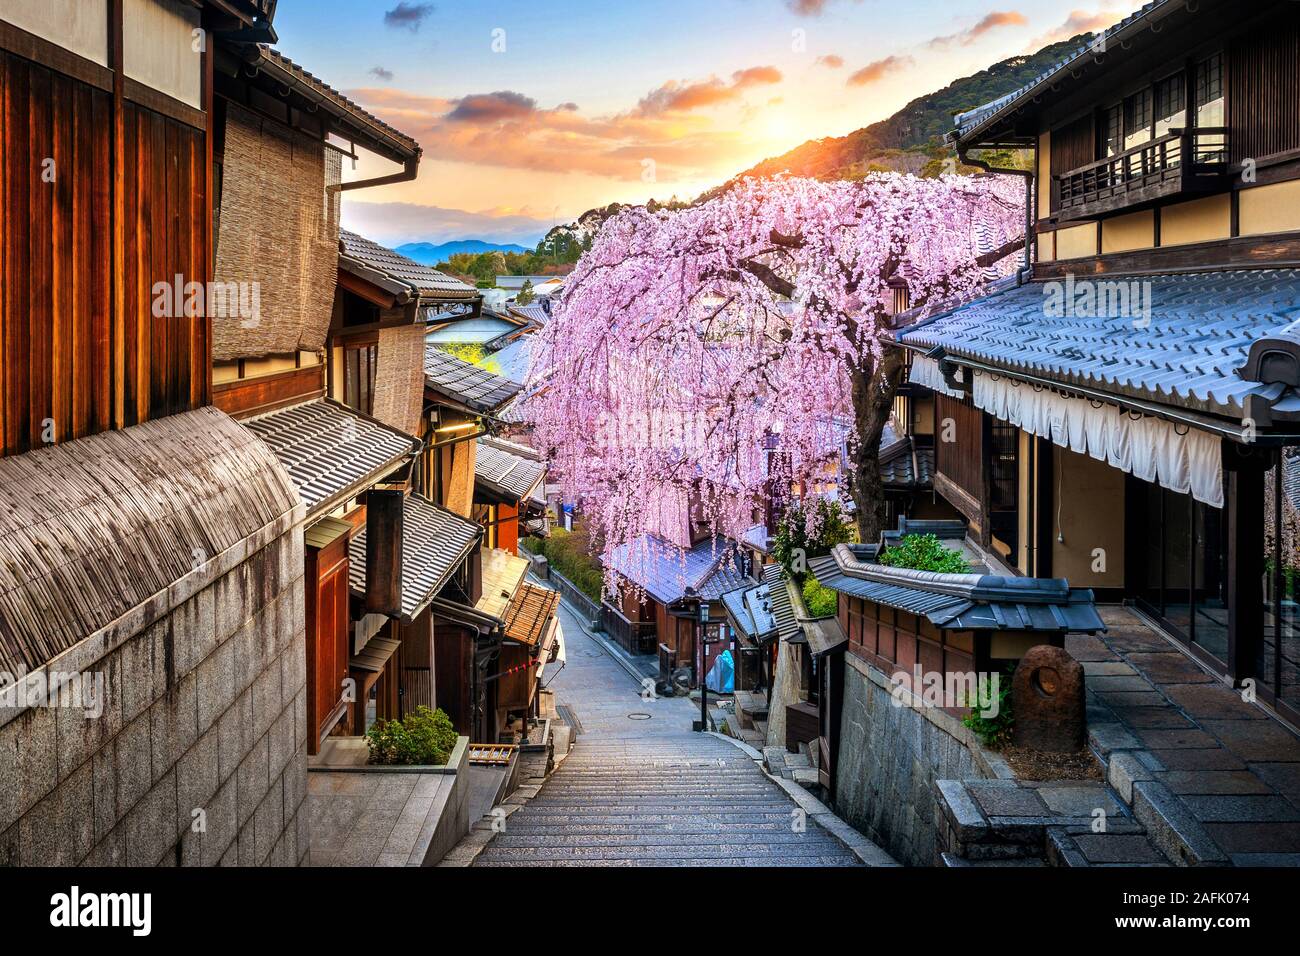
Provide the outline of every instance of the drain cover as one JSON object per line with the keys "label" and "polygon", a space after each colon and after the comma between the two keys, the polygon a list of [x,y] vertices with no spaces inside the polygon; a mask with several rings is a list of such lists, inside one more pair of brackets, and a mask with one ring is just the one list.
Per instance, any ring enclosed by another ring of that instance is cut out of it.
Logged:
{"label": "drain cover", "polygon": [[646,720],[651,719],[652,715],[644,712],[634,712],[627,715],[629,719],[636,720]]}

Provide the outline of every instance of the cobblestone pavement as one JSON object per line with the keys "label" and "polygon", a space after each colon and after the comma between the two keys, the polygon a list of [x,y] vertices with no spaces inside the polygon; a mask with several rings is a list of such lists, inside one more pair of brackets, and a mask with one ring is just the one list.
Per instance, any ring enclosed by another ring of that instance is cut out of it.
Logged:
{"label": "cobblestone pavement", "polygon": [[857,856],[802,814],[787,794],[765,777],[748,756],[730,743],[689,729],[699,707],[684,698],[643,699],[638,682],[609,655],[562,602],[567,664],[550,684],[558,701],[577,721],[579,732],[574,749],[532,800],[508,818],[505,831],[497,834],[475,861],[474,866],[761,865],[858,866]]}

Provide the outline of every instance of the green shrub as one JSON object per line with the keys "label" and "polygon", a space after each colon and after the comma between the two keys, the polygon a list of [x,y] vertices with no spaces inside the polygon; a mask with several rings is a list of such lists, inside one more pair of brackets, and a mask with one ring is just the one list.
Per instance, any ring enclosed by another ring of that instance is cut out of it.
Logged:
{"label": "green shrub", "polygon": [[810,532],[806,513],[801,504],[794,502],[789,505],[782,516],[772,541],[772,555],[792,579],[802,583],[807,573],[807,560],[830,553],[833,545],[853,541],[854,528],[845,518],[837,502],[820,499],[817,503]]}
{"label": "green shrub", "polygon": [[962,721],[963,725],[970,729],[980,740],[986,746],[998,749],[1010,742],[1014,726],[1014,719],[1011,694],[1012,682],[1010,672],[1000,678],[997,699],[998,708],[996,716],[986,717],[982,716],[979,710],[979,698],[987,698],[990,678],[986,675],[979,675],[979,690],[976,701],[960,701],[958,705],[972,708],[970,712]]}
{"label": "green shrub", "polygon": [[934,534],[915,535],[904,535],[898,544],[888,547],[880,553],[878,561],[883,565],[925,571],[951,573],[967,573],[970,569],[961,552],[944,546]]}
{"label": "green shrub", "polygon": [[562,528],[553,528],[548,538],[525,537],[520,544],[531,553],[545,556],[550,567],[556,570],[593,601],[600,602],[603,588],[603,573],[597,562],[588,552],[590,541],[580,523],[574,531],[568,531]]}
{"label": "green shrub", "polygon": [[804,603],[811,617],[817,618],[834,616],[837,611],[837,593],[821,584],[814,576],[808,574],[802,585],[802,595]]}
{"label": "green shrub", "polygon": [[370,763],[381,765],[437,765],[447,763],[458,737],[448,715],[441,709],[432,710],[422,705],[401,720],[380,720],[366,732]]}

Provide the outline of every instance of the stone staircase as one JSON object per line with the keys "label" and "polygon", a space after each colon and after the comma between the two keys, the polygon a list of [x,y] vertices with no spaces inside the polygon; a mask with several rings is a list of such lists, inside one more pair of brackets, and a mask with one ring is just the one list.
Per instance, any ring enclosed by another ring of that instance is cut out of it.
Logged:
{"label": "stone staircase", "polygon": [[655,866],[857,866],[862,861],[841,842],[818,825],[739,748],[714,736],[684,732],[668,735],[582,740],[528,803],[509,815],[504,826],[474,860],[473,866]]}

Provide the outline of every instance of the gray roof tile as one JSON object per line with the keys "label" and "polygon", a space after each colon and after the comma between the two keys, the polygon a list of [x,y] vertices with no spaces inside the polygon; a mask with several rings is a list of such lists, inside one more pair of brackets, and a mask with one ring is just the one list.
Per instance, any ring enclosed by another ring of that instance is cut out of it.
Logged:
{"label": "gray roof tile", "polygon": [[[409,620],[423,610],[442,588],[482,534],[482,527],[418,495],[409,494],[404,498],[402,532],[402,611],[404,619]],[[349,543],[349,582],[352,591],[364,594],[366,586],[366,531],[364,525]]]}
{"label": "gray roof tile", "polygon": [[288,472],[306,506],[309,516],[327,511],[386,475],[415,454],[419,444],[408,435],[360,414],[348,407],[327,398],[292,406],[244,421],[243,425],[265,442]]}
{"label": "gray roof tile", "polygon": [[546,469],[542,462],[530,459],[483,440],[478,440],[475,479],[497,495],[522,501],[544,476]]}
{"label": "gray roof tile", "polygon": [[426,386],[479,413],[494,412],[513,398],[521,389],[522,385],[457,358],[431,344],[425,350],[425,366]]}
{"label": "gray roof tile", "polygon": [[738,570],[734,546],[724,541],[714,542],[707,540],[685,551],[656,535],[648,534],[612,549],[605,563],[661,604],[670,604],[684,597],[687,587],[693,587],[703,599],[713,600],[730,591],[744,586],[749,580]]}
{"label": "gray roof tile", "polygon": [[[1150,293],[1150,320],[1144,324],[1129,316],[1099,317],[1047,315],[1048,282],[1035,281],[969,302],[900,331],[898,341],[926,349],[941,345],[956,362],[964,357],[1000,368],[1113,394],[1223,415],[1242,416],[1245,397],[1278,389],[1241,379],[1237,372],[1246,362],[1252,342],[1278,335],[1300,316],[1300,269],[1229,271],[1136,277],[1105,276],[1096,282],[1138,282]],[[1074,279],[1076,294],[1092,280]]]}
{"label": "gray roof tile", "polygon": [[479,296],[479,291],[466,283],[426,266],[360,235],[340,228],[340,240],[343,255],[415,289],[422,299],[471,299]]}

